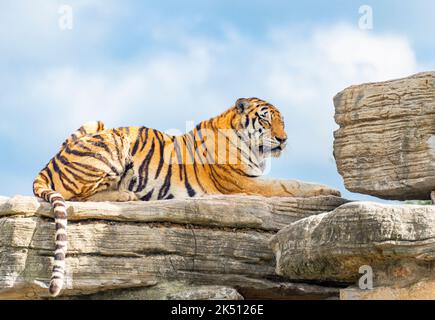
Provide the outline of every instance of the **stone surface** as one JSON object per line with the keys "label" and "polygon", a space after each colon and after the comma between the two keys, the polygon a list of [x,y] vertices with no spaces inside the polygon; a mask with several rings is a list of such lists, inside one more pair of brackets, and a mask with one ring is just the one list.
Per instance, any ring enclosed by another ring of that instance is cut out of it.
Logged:
{"label": "stone surface", "polygon": [[[210,196],[206,198],[193,198],[182,200],[139,202],[117,203],[69,202],[67,210],[69,221],[91,220],[124,221],[133,221],[145,223],[152,222],[203,225],[207,226],[255,228],[271,231],[277,231],[291,223],[314,214],[330,211],[349,201],[335,196],[323,196],[307,198],[269,198],[245,196]],[[33,197],[14,196],[16,197],[0,199],[0,217],[11,215],[48,217],[53,219],[53,214],[48,203]]]}
{"label": "stone surface", "polygon": [[172,294],[168,295],[168,299],[173,300],[243,300],[243,297],[233,288],[224,287],[220,286],[201,286],[185,290]]}
{"label": "stone surface", "polygon": [[341,92],[334,97],[335,111],[335,120],[340,127],[335,133],[334,154],[339,172],[342,176],[346,187],[349,191],[367,194],[387,199],[408,200],[429,200],[431,191],[435,190],[435,72],[428,72],[415,75],[408,78],[385,82],[364,84],[350,87]]}
{"label": "stone surface", "polygon": [[[356,284],[362,275],[360,268],[369,266],[373,273],[373,282],[375,290],[372,297],[381,295],[382,290],[389,290],[402,297],[413,290],[418,282],[435,281],[435,206],[399,205],[385,205],[367,202],[352,202],[339,207],[331,212],[309,217],[294,223],[278,232],[270,242],[277,259],[276,268],[277,273],[289,279],[319,280]],[[344,291],[347,298],[351,296],[350,291]]]}
{"label": "stone surface", "polygon": [[340,299],[343,300],[435,300],[435,281],[430,280],[428,281],[423,281],[412,284],[412,285],[401,288],[392,287],[383,287],[375,288],[372,290],[361,290],[358,288],[348,288],[340,290]]}
{"label": "stone surface", "polygon": [[150,287],[144,287],[125,289],[112,290],[104,291],[89,295],[71,296],[64,296],[59,299],[101,300],[108,300],[112,299],[123,300],[218,300],[244,300],[243,296],[234,288],[216,285],[193,285],[183,281],[164,281]]}
{"label": "stone surface", "polygon": [[[348,201],[340,198],[329,196],[310,198],[272,198],[227,196],[198,199],[121,203],[67,203],[69,218],[69,249],[67,259],[66,287],[62,297],[128,299],[161,299],[178,298],[184,295],[207,296],[206,286],[216,285],[237,290],[244,298],[297,298],[304,297],[318,299],[338,296],[339,287],[289,282],[275,275],[274,256],[268,244],[270,237],[283,227],[301,218],[331,210]],[[47,298],[47,285],[50,275],[54,245],[54,225],[49,205],[34,198],[19,196],[0,200],[0,299]]]}

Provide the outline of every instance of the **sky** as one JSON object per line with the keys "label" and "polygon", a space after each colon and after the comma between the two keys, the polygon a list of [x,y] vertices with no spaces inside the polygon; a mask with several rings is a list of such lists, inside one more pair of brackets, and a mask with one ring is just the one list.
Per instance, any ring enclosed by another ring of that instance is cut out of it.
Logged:
{"label": "sky", "polygon": [[[162,130],[184,132],[196,123],[217,115],[233,105],[239,97],[259,97],[277,106],[284,115],[289,141],[287,149],[280,158],[272,160],[266,176],[323,183],[339,189],[345,198],[357,200],[371,200],[375,198],[346,191],[333,159],[333,133],[338,127],[334,121],[333,95],[351,85],[392,79],[435,69],[435,42],[430,34],[435,28],[435,3],[431,0],[402,1],[396,0],[361,1],[345,0],[313,1],[253,0],[249,1],[225,0],[216,1],[52,0],[39,1],[0,0],[0,196],[31,195],[33,179],[59,149],[62,142],[76,129],[88,121],[101,120],[109,127],[141,125]],[[364,5],[372,11],[372,25],[366,23],[367,11],[359,11]]]}

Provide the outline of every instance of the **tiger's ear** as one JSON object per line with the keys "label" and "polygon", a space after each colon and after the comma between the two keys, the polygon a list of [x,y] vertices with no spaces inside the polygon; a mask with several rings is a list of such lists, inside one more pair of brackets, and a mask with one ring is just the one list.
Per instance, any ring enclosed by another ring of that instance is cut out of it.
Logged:
{"label": "tiger's ear", "polygon": [[249,105],[249,101],[248,100],[244,98],[241,98],[236,101],[235,106],[237,111],[242,114],[243,113],[246,111]]}

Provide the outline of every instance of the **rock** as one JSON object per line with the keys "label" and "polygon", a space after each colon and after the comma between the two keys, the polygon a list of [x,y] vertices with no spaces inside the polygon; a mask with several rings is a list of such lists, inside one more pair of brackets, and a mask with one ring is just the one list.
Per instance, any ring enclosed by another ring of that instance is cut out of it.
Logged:
{"label": "rock", "polygon": [[[269,239],[281,228],[304,217],[331,210],[348,201],[332,196],[308,198],[272,198],[231,196],[196,199],[121,203],[67,203],[69,218],[69,246],[65,289],[62,293],[63,297],[109,298],[113,299],[146,298],[162,299],[177,298],[186,295],[207,296],[207,285],[236,289],[244,298],[266,298],[271,297],[292,298],[305,297],[319,299],[338,296],[339,287],[288,282],[275,275],[274,256],[268,245]],[[54,224],[49,204],[32,197],[18,197],[0,200],[0,299],[34,299],[47,297],[47,284],[50,276],[54,246]],[[235,292],[222,290],[214,293],[222,298],[224,292],[235,298]]]}
{"label": "rock", "polygon": [[176,293],[169,295],[167,299],[174,300],[243,300],[243,297],[235,289],[221,286],[200,286],[195,288],[189,289]]}
{"label": "rock", "polygon": [[100,300],[107,300],[111,299],[124,300],[218,300],[243,300],[243,297],[236,289],[229,287],[214,285],[191,285],[183,281],[165,281],[150,287],[135,288],[127,289],[103,291],[98,293],[84,296],[66,296],[59,298],[61,299]]}
{"label": "rock", "polygon": [[[296,222],[278,232],[271,240],[271,245],[276,256],[276,273],[290,279],[318,280],[356,284],[365,273],[364,268],[370,267],[373,274],[373,282],[376,291],[372,291],[373,297],[383,290],[395,291],[399,296],[406,296],[406,290],[423,281],[435,281],[435,206],[399,205],[386,205],[367,202],[353,202],[344,205],[328,213],[312,216]],[[352,291],[341,292],[349,298]],[[430,286],[428,282],[425,288]]]}
{"label": "rock", "polygon": [[[306,198],[269,198],[246,196],[210,196],[205,198],[193,198],[181,200],[142,202],[115,203],[103,202],[98,203],[90,202],[70,202],[67,209],[69,221],[91,220],[89,219],[113,221],[135,221],[144,223],[153,222],[201,225],[223,227],[236,227],[257,228],[272,231],[277,231],[291,223],[314,214],[330,211],[349,201],[339,197],[331,196],[322,196]],[[14,196],[16,197],[0,200],[0,217],[9,215],[36,216],[54,218],[49,204],[34,197]]]}
{"label": "rock", "polygon": [[435,281],[422,281],[403,288],[385,287],[374,288],[373,290],[362,290],[358,288],[349,288],[340,290],[340,299],[343,300],[435,300]]}
{"label": "rock", "polygon": [[372,195],[386,199],[409,200],[429,200],[431,191],[435,190],[435,72],[419,73],[408,78],[385,82],[364,84],[348,88],[336,95],[334,99],[335,109],[335,119],[340,128],[335,132],[334,149],[334,154],[339,172],[342,176],[346,187],[349,191]]}

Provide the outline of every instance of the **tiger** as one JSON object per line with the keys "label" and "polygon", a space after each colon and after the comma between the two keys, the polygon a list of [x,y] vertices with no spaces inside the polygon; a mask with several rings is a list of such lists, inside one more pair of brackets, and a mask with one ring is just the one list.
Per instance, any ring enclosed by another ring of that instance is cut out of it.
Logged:
{"label": "tiger", "polygon": [[232,107],[218,116],[201,122],[189,132],[175,136],[147,127],[126,127],[107,129],[101,121],[85,124],[70,136],[62,145],[60,150],[39,173],[33,182],[33,191],[36,196],[50,203],[53,207],[55,223],[55,247],[52,274],[49,286],[49,295],[56,297],[62,291],[65,272],[65,258],[67,251],[67,207],[65,201],[142,201],[180,199],[213,195],[230,195],[239,194],[272,197],[305,197],[325,195],[340,196],[340,192],[327,186],[302,182],[294,180],[275,180],[261,179],[268,158],[280,156],[287,144],[287,137],[283,116],[275,106],[258,98],[239,98]]}

